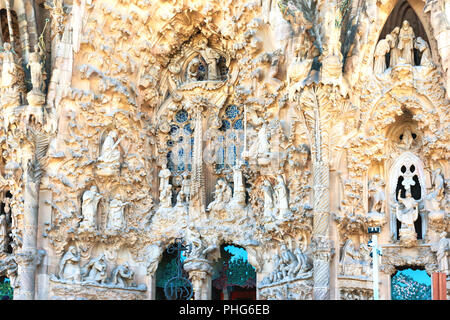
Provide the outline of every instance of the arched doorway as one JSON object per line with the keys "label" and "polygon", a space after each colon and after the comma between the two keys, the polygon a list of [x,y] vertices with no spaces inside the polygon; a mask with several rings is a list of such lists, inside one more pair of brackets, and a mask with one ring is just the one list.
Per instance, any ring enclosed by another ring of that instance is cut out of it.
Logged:
{"label": "arched doorway", "polygon": [[391,300],[431,300],[431,278],[424,269],[413,267],[404,266],[406,267],[399,267],[391,279]]}
{"label": "arched doorway", "polygon": [[256,273],[254,267],[249,263],[246,250],[242,247],[231,244],[224,244],[220,247],[221,257],[213,266],[212,287],[212,300],[256,300]]}
{"label": "arched doorway", "polygon": [[[177,276],[178,272],[177,259],[178,259],[177,252],[170,253],[165,249],[164,252],[155,274],[155,300],[167,300],[167,298],[164,289],[168,281],[173,278]],[[182,269],[182,276],[187,279],[188,275],[184,269]],[[183,251],[180,256],[181,263],[185,260],[185,256]]]}

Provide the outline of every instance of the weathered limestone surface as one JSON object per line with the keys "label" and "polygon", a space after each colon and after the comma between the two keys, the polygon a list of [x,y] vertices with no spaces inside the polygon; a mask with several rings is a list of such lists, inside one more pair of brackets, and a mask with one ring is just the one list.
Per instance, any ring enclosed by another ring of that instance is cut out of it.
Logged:
{"label": "weathered limestone surface", "polygon": [[191,282],[195,299],[211,299],[213,266],[224,243],[243,247],[257,273],[257,299],[373,299],[369,227],[381,227],[378,241],[383,249],[379,274],[381,299],[390,299],[390,280],[398,268],[409,266],[448,274],[450,203],[449,176],[450,0],[323,1],[319,0],[166,1],[120,0],[35,0],[0,1],[2,20],[1,28],[0,135],[1,156],[0,163],[0,275],[10,277],[15,299],[155,299],[156,271],[166,249],[179,237],[192,247],[183,266]]}

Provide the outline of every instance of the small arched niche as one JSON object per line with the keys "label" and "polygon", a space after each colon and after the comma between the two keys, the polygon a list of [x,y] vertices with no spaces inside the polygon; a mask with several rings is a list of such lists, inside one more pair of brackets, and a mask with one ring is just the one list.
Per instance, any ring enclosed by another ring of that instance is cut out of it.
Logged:
{"label": "small arched niche", "polygon": [[400,198],[404,199],[410,195],[419,204],[419,212],[417,220],[414,223],[415,230],[417,234],[417,239],[419,240],[424,238],[426,231],[426,218],[423,210],[423,203],[426,193],[425,177],[423,164],[419,157],[409,151],[402,154],[396,159],[391,167],[389,175],[389,200],[391,204],[390,217],[391,232],[393,240],[399,240],[399,231],[401,224],[397,219],[396,212],[397,205],[401,202]]}
{"label": "small arched niche", "polygon": [[[411,5],[407,0],[399,0],[392,11],[385,23],[379,37],[378,41],[385,39],[387,35],[391,34],[397,27],[401,29],[403,21],[408,21],[414,33],[416,39],[420,37],[428,44],[428,47],[430,47],[430,43],[427,34],[423,25],[421,21],[416,12]],[[422,53],[418,49],[414,48],[414,65],[420,65]],[[385,55],[386,63],[386,68],[392,67],[391,62],[391,56],[393,53],[392,49],[390,52]]]}

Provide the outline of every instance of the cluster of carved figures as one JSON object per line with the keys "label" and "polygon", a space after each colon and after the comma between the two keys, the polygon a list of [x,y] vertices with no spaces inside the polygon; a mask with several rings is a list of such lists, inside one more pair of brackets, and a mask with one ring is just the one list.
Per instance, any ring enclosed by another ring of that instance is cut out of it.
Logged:
{"label": "cluster of carved figures", "polygon": [[[4,134],[0,135],[0,191],[3,197],[0,209],[0,275],[9,277],[18,299],[75,297],[154,298],[156,272],[166,249],[179,237],[192,247],[183,263],[197,299],[207,299],[215,260],[220,259],[220,246],[230,243],[244,248],[261,281],[257,285],[258,299],[371,299],[372,262],[368,245],[368,227],[381,227],[380,241],[387,249],[380,262],[385,294],[387,279],[398,268],[411,265],[448,274],[450,184],[448,178],[448,53],[448,5],[439,0],[423,3],[425,33],[412,27],[420,23],[407,1],[318,1],[314,0],[210,1],[155,1],[121,0],[113,4],[107,0],[87,1],[48,0],[36,9],[24,1],[5,1],[8,28],[2,31],[0,103]],[[12,34],[11,4],[19,17],[20,34]],[[382,25],[394,27],[383,39],[378,39]],[[408,7],[408,15],[388,16]],[[34,16],[50,19],[36,23]]]}
{"label": "cluster of carved figures", "polygon": [[404,20],[400,27],[395,27],[386,37],[386,38],[379,41],[375,49],[374,72],[377,74],[381,74],[387,69],[386,60],[386,55],[389,54],[389,68],[393,68],[399,64],[415,65],[414,54],[414,49],[417,49],[421,53],[420,66],[432,68],[434,65],[431,56],[431,52],[428,43],[420,37],[415,37],[414,31],[407,20]]}
{"label": "cluster of carved figures", "polygon": [[134,272],[127,262],[114,268],[109,277],[107,271],[108,267],[105,256],[104,254],[92,259],[82,267],[80,265],[81,256],[79,251],[73,246],[71,246],[61,259],[59,265],[58,280],[73,282],[80,282],[99,285],[111,285],[124,288],[129,287],[136,287],[136,285],[131,283],[134,279]]}

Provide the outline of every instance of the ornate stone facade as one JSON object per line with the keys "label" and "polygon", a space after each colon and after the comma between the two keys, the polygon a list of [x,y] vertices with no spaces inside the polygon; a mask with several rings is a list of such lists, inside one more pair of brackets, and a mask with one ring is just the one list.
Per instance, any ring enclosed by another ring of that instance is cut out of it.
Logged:
{"label": "ornate stone facade", "polygon": [[380,299],[390,299],[390,276],[403,267],[424,268],[428,274],[448,271],[450,200],[449,180],[450,0],[370,0],[364,1],[280,0],[206,1],[76,0],[5,1],[0,4],[1,30],[1,134],[0,189],[2,197],[0,216],[0,276],[10,277],[15,299],[155,299],[155,274],[166,248],[179,237],[192,247],[183,265],[193,286],[195,299],[211,299],[212,266],[224,243],[244,247],[257,274],[257,299],[372,299],[372,259],[370,255],[368,227],[382,227],[378,242],[384,250],[380,262]]}

